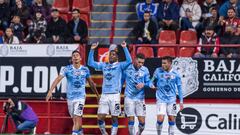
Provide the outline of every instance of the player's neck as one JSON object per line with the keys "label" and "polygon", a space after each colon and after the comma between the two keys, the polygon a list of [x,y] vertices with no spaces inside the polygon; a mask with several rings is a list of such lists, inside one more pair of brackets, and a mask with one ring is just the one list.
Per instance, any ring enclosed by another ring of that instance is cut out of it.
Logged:
{"label": "player's neck", "polygon": [[80,68],[81,64],[79,63],[75,63],[74,62],[73,67],[77,69]]}

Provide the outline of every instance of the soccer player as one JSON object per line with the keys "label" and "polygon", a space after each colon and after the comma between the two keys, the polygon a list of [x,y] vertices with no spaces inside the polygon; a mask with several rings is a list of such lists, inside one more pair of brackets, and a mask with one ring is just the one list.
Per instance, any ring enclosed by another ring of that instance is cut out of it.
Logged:
{"label": "soccer player", "polygon": [[52,93],[55,88],[60,81],[65,77],[67,78],[67,101],[69,113],[73,120],[73,128],[72,135],[81,135],[83,134],[82,127],[82,120],[83,110],[85,103],[86,94],[85,90],[86,84],[86,80],[87,80],[92,90],[96,93],[98,99],[99,95],[96,88],[94,83],[90,77],[90,73],[88,68],[82,65],[81,64],[81,59],[80,52],[76,50],[72,52],[72,64],[67,66],[62,70],[61,69],[60,75],[56,78],[52,84],[50,89],[46,97],[46,101],[47,101],[52,97]]}
{"label": "soccer player", "polygon": [[149,87],[153,88],[154,87],[152,83],[151,83],[149,71],[147,67],[143,66],[145,61],[145,57],[144,55],[140,53],[136,55],[136,57],[133,62],[124,72],[124,73],[126,77],[126,86],[124,95],[125,95],[124,103],[124,107],[125,113],[128,118],[128,125],[129,135],[136,135],[135,133],[134,124],[134,117],[137,116],[139,122],[137,135],[139,135],[143,132],[145,125],[146,106],[145,105],[145,96],[144,89],[145,87]]}
{"label": "soccer player", "polygon": [[171,68],[172,62],[172,57],[166,56],[162,58],[162,67],[156,69],[153,76],[152,81],[156,82],[156,89],[157,109],[157,121],[156,126],[158,135],[161,135],[163,120],[164,122],[164,117],[167,112],[169,126],[168,131],[169,135],[174,135],[174,131],[175,119],[177,113],[176,102],[176,90],[178,90],[178,93],[180,101],[180,112],[183,108],[183,104],[182,87],[180,75],[175,71]]}
{"label": "soccer player", "polygon": [[112,126],[111,135],[117,135],[118,125],[118,117],[121,112],[120,99],[120,94],[122,86],[122,81],[121,83],[122,75],[122,71],[127,68],[127,66],[131,64],[132,60],[129,52],[126,46],[127,46],[126,42],[124,40],[121,45],[123,48],[125,54],[126,60],[127,61],[122,62],[118,62],[118,55],[116,51],[111,49],[109,57],[109,62],[95,62],[94,59],[94,51],[97,47],[99,43],[94,43],[91,47],[91,49],[89,53],[88,61],[88,65],[96,69],[97,70],[101,70],[103,73],[103,81],[101,99],[100,97],[98,112],[98,123],[100,130],[103,135],[107,135],[107,133],[105,127],[105,121],[106,115],[108,115],[110,110],[110,112],[112,116]]}

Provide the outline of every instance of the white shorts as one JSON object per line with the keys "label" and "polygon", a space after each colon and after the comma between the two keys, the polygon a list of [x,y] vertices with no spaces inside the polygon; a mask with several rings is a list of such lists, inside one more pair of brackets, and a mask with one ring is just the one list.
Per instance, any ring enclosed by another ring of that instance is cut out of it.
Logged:
{"label": "white shorts", "polygon": [[68,110],[71,117],[76,116],[82,116],[83,115],[83,111],[85,103],[85,99],[82,99],[78,100],[72,100],[74,101],[68,100],[67,102],[68,106]]}
{"label": "white shorts", "polygon": [[176,116],[177,114],[177,107],[175,102],[171,103],[157,103],[157,115],[163,115],[167,114],[169,117],[169,115],[172,116]]}
{"label": "white shorts", "polygon": [[120,99],[120,95],[119,93],[117,94],[102,94],[99,102],[98,114],[109,114],[109,110],[111,114],[113,116],[119,116],[121,112]]}
{"label": "white shorts", "polygon": [[127,117],[134,116],[146,116],[146,107],[145,102],[144,100],[130,99],[129,97],[125,97],[124,102],[124,110]]}

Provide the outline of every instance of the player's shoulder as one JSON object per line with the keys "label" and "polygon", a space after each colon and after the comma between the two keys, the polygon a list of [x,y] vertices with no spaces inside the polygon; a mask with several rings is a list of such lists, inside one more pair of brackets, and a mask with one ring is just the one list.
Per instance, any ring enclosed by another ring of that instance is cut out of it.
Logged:
{"label": "player's shoulder", "polygon": [[177,75],[175,76],[180,76],[179,72],[176,70],[172,70],[172,74]]}
{"label": "player's shoulder", "polygon": [[155,69],[155,72],[163,73],[165,71],[161,68],[163,67],[159,67]]}
{"label": "player's shoulder", "polygon": [[73,68],[72,64],[68,65],[67,64],[64,68],[64,70],[72,70]]}
{"label": "player's shoulder", "polygon": [[146,66],[142,66],[141,69],[142,70],[146,72],[148,71],[148,68]]}
{"label": "player's shoulder", "polygon": [[85,67],[83,64],[81,69],[85,71],[89,71],[89,69],[86,65]]}

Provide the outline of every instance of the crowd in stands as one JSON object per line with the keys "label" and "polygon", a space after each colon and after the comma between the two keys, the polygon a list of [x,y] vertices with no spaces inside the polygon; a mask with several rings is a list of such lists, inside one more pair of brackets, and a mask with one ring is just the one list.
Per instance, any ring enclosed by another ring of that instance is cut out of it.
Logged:
{"label": "crowd in stands", "polygon": [[[208,0],[203,1],[191,0],[184,0],[180,3],[174,0],[165,0],[157,1],[149,0],[145,0],[136,4],[136,10],[138,17],[139,22],[133,31],[136,37],[135,43],[140,44],[154,44],[158,43],[159,34],[163,30],[182,31],[186,30],[195,31],[197,34],[199,45],[203,45],[200,47],[198,47],[194,57],[225,57],[232,58],[239,57],[240,51],[238,48],[234,48],[230,47],[226,48],[220,48],[218,44],[240,44],[240,5],[240,1],[236,0],[228,0],[224,1]],[[206,44],[213,45],[213,47],[201,47]]]}
{"label": "crowd in stands", "polygon": [[0,0],[0,30],[4,32],[0,39],[0,43],[9,44],[32,43],[38,43],[36,44],[45,43],[87,43],[88,28],[87,24],[84,20],[80,19],[80,10],[76,8],[77,9],[72,9],[71,13],[72,19],[68,22],[62,17],[60,11],[56,8],[52,8],[52,4],[55,0]]}

